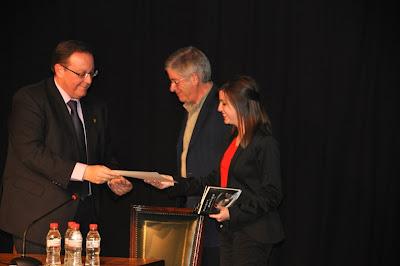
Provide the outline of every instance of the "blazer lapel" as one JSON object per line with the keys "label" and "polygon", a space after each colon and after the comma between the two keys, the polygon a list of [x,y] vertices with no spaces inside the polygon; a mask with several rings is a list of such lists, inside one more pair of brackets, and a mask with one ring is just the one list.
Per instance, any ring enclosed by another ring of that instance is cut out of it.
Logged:
{"label": "blazer lapel", "polygon": [[214,85],[210,90],[205,100],[201,109],[194,128],[192,134],[191,139],[189,145],[189,147],[195,143],[197,135],[202,133],[199,133],[205,122],[206,118],[207,118],[209,113],[213,110],[209,107],[215,99],[212,98],[217,96],[215,94],[216,88]]}
{"label": "blazer lapel", "polygon": [[[65,103],[58,89],[55,84],[53,79],[49,79],[47,82],[47,92],[50,98],[49,103],[50,104],[55,116],[56,117],[62,121],[60,124],[64,131],[69,133],[70,136],[75,136],[75,130],[74,129],[72,121],[71,116]],[[77,145],[77,141],[76,137],[74,137],[74,145]]]}
{"label": "blazer lapel", "polygon": [[84,119],[85,127],[87,151],[87,159],[88,163],[94,163],[92,162],[96,159],[91,157],[94,153],[95,143],[97,143],[97,134],[96,125],[98,121],[97,117],[93,109],[93,106],[88,103],[87,101],[83,100],[82,99],[81,104]]}

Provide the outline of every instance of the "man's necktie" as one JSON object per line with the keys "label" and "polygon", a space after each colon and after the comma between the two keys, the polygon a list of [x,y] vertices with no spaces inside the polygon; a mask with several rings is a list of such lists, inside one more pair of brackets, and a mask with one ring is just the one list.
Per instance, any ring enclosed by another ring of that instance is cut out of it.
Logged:
{"label": "man's necktie", "polygon": [[79,152],[81,156],[82,163],[87,163],[86,148],[84,131],[82,123],[78,115],[77,108],[77,101],[71,100],[67,103],[71,110],[71,116],[77,139],[79,147]]}
{"label": "man's necktie", "polygon": [[[74,100],[70,100],[67,104],[71,109],[71,116],[77,139],[79,147],[79,152],[82,163],[87,163],[87,159],[86,146],[83,125],[78,115],[77,108],[77,101]],[[86,181],[85,180],[83,186],[81,196],[84,196],[92,194],[91,193],[90,183]]]}

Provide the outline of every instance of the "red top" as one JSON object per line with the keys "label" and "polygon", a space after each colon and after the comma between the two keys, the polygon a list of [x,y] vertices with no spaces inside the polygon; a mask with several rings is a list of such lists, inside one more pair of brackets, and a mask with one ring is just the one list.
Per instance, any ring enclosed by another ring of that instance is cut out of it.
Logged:
{"label": "red top", "polygon": [[228,175],[230,164],[233,157],[237,149],[236,143],[237,137],[233,139],[233,140],[225,152],[220,163],[220,171],[221,183],[221,187],[227,187]]}

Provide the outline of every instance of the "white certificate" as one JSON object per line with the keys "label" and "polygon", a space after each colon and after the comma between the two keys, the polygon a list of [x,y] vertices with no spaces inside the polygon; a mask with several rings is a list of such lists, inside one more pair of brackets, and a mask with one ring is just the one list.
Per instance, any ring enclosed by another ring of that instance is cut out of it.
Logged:
{"label": "white certificate", "polygon": [[111,170],[118,175],[121,175],[125,177],[128,177],[140,179],[152,181],[155,180],[163,182],[170,182],[172,181],[164,177],[157,172],[136,171],[117,170]]}

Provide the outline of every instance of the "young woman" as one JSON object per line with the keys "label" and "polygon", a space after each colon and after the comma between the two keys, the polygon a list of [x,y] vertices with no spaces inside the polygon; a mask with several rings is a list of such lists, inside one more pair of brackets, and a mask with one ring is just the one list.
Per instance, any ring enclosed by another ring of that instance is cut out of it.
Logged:
{"label": "young woman", "polygon": [[222,114],[225,124],[233,125],[233,132],[231,141],[220,162],[220,167],[207,177],[189,178],[174,177],[163,175],[172,182],[147,182],[160,189],[168,188],[168,192],[171,196],[188,195],[201,195],[206,185],[236,188],[242,189],[242,193],[237,201],[230,207],[219,206],[220,213],[209,215],[218,222],[219,233],[221,242],[220,257],[221,265],[268,265],[268,261],[273,245],[283,239],[284,235],[279,215],[277,210],[282,199],[280,169],[279,149],[277,141],[271,136],[271,128],[269,119],[261,103],[258,85],[251,77],[242,76],[225,83],[219,91],[219,102],[218,111]]}

